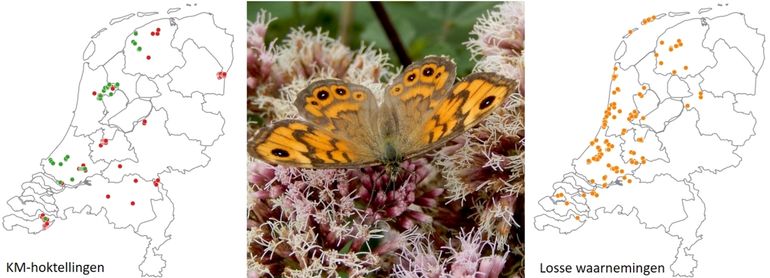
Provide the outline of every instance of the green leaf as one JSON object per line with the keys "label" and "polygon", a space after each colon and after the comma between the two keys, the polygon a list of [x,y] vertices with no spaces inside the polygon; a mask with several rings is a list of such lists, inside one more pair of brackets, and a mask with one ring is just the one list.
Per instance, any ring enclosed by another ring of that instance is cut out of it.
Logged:
{"label": "green leaf", "polygon": [[343,247],[340,251],[340,254],[347,254],[350,250],[353,243],[353,240],[349,240]]}

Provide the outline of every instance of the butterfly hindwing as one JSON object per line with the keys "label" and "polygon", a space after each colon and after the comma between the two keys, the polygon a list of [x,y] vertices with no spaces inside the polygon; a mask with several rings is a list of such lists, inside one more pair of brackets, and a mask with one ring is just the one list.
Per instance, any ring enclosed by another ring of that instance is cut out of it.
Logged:
{"label": "butterfly hindwing", "polygon": [[402,72],[392,80],[390,85],[386,88],[385,97],[395,98],[402,102],[407,102],[416,98],[425,98],[438,99],[451,87],[456,75],[456,65],[449,59],[445,57],[435,56],[429,56],[424,59],[414,63],[405,68]]}
{"label": "butterfly hindwing", "polygon": [[375,155],[369,150],[339,135],[318,127],[311,123],[298,120],[282,120],[273,123],[271,126],[261,129],[249,144],[248,149],[250,155],[271,164],[278,164],[306,168],[357,168],[376,164]]}

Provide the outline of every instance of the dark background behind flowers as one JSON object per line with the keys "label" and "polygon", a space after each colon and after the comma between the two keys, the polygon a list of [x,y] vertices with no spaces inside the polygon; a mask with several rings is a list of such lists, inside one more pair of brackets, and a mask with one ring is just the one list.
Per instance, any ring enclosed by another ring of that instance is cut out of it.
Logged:
{"label": "dark background behind flowers", "polygon": [[[462,43],[466,41],[476,19],[494,6],[497,2],[382,2],[384,7],[408,55],[413,61],[418,60],[427,55],[447,55],[453,58],[458,67],[458,76],[464,76],[470,73],[474,64],[470,60],[470,53]],[[266,35],[266,42],[284,38],[292,28],[304,25],[306,31],[313,31],[319,27],[328,32],[331,38],[340,38],[342,43],[347,45],[352,49],[358,49],[363,41],[368,44],[375,43],[375,47],[384,51],[390,55],[392,64],[398,68],[402,66],[385,32],[369,2],[250,2],[247,6],[248,19],[253,20],[261,8],[267,10],[278,19],[270,24],[270,31]]]}

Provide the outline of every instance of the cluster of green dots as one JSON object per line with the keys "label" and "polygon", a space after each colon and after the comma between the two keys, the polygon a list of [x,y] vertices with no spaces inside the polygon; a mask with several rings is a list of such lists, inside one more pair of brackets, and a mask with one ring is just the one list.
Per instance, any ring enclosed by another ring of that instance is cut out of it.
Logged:
{"label": "cluster of green dots", "polygon": [[78,167],[77,170],[80,171],[85,171],[83,172],[87,171],[87,167],[85,166],[80,166],[82,167]]}
{"label": "cluster of green dots", "polygon": [[[137,47],[136,48],[137,52],[141,52],[142,51],[142,47],[141,46],[137,46],[138,44],[138,42],[136,40],[132,39],[131,42],[132,45]],[[134,31],[133,34],[134,36],[138,36],[138,31]]]}
{"label": "cluster of green dots", "polygon": [[103,86],[100,93],[96,94],[96,100],[99,101],[103,101],[104,96],[112,97],[114,95],[114,91],[118,89],[120,85],[120,82],[114,82],[116,83],[108,82],[107,84]]}
{"label": "cluster of green dots", "polygon": [[62,162],[61,161],[57,163],[54,159],[49,157],[47,160],[48,160],[48,163],[52,166],[56,166],[58,163],[58,166],[63,166],[64,164],[63,162],[67,162],[70,158],[69,154],[65,155]]}

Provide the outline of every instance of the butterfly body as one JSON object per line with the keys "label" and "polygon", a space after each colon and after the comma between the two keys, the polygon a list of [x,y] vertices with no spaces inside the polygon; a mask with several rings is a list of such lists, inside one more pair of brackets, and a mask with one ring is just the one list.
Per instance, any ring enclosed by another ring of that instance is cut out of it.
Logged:
{"label": "butterfly body", "polygon": [[442,145],[479,122],[495,108],[501,105],[505,99],[516,87],[516,82],[493,73],[474,73],[453,86],[455,75],[455,64],[445,57],[428,57],[407,67],[383,92],[382,103],[378,103],[375,97],[366,87],[337,80],[322,80],[314,82],[297,95],[295,104],[302,119],[281,120],[259,131],[249,144],[249,151],[251,155],[268,163],[307,168],[358,168],[376,165],[385,165],[389,172],[395,171],[403,160],[419,156]]}

